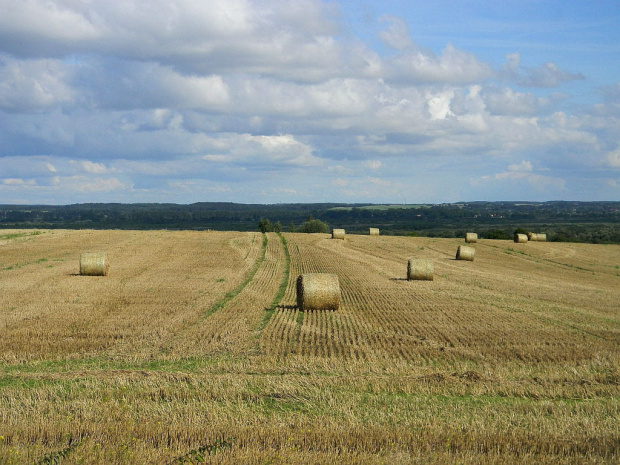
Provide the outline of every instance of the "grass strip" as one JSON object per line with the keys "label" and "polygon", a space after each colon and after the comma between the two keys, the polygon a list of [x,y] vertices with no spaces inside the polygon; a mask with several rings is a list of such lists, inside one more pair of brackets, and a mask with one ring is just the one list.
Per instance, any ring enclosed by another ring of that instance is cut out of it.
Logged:
{"label": "grass strip", "polygon": [[207,318],[222,308],[231,300],[239,294],[246,287],[248,283],[252,281],[260,266],[265,259],[268,242],[267,234],[263,233],[262,249],[261,256],[256,262],[245,280],[236,288],[225,295],[223,299],[216,303],[208,310],[204,313],[202,319],[206,319]]}
{"label": "grass strip", "polygon": [[14,269],[18,269],[28,265],[35,264],[40,264],[44,263],[48,261],[48,259],[44,258],[42,258],[37,260],[30,262],[19,263],[2,268],[2,271],[9,271]]}
{"label": "grass strip", "polygon": [[258,325],[257,330],[260,333],[267,325],[274,313],[276,308],[280,303],[286,291],[288,284],[290,273],[290,254],[288,248],[286,239],[282,235],[281,233],[277,233],[283,246],[285,255],[285,262],[284,275],[277,292],[269,308],[265,312],[263,319]]}
{"label": "grass strip", "polygon": [[0,240],[13,240],[19,238],[31,236],[35,236],[43,233],[40,231],[32,231],[34,232],[13,233],[4,234],[0,235]]}

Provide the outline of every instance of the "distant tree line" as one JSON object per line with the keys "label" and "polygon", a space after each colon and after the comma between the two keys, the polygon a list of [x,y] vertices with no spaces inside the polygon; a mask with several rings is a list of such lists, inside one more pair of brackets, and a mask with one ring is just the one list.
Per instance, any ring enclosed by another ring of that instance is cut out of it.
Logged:
{"label": "distant tree line", "polygon": [[546,232],[549,240],[601,243],[620,243],[620,202],[558,202],[537,203],[517,202],[476,202],[455,204],[384,206],[365,204],[279,204],[269,205],[202,202],[188,205],[168,204],[82,204],[59,206],[28,206],[0,205],[0,228],[131,229],[203,229],[250,231],[259,231],[329,232],[331,226],[344,229],[349,233],[368,233],[368,227],[378,227],[384,235],[412,235],[442,237],[462,237],[466,231],[478,232],[480,238],[510,239],[515,229],[520,228],[535,232]]}
{"label": "distant tree line", "polygon": [[259,221],[258,226],[259,229],[262,233],[271,232],[281,233],[282,229],[280,221],[276,221],[273,225],[269,219],[262,219],[262,217]]}
{"label": "distant tree line", "polygon": [[[311,233],[325,233],[329,232],[329,225],[321,220],[315,219],[309,214],[305,221],[297,228],[292,220],[288,227],[288,232]],[[279,220],[272,224],[270,220],[260,218],[258,225],[259,231],[264,232],[275,232],[279,233],[282,229]]]}

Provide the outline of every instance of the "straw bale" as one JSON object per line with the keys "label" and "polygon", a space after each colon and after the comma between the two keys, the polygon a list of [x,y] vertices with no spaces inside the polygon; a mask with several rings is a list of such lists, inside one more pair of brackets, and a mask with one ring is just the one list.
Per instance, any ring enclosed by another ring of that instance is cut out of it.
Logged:
{"label": "straw bale", "polygon": [[338,310],[340,303],[340,288],[337,274],[323,273],[306,273],[300,275],[297,279],[297,303],[298,307],[301,311],[312,310]]}
{"label": "straw bale", "polygon": [[466,232],[465,242],[468,243],[476,243],[478,239],[478,237],[477,233],[472,233],[468,232],[467,234]]}
{"label": "straw bale", "polygon": [[345,238],[345,230],[343,229],[333,229],[332,232],[332,238],[335,239],[340,239],[344,240]]}
{"label": "straw bale", "polygon": [[95,276],[107,276],[109,268],[109,263],[107,259],[106,253],[99,252],[97,253],[82,253],[80,257],[80,275]]}
{"label": "straw bale", "polygon": [[528,240],[531,241],[538,241],[545,242],[547,238],[545,233],[534,233],[530,232],[529,234],[528,232]]}
{"label": "straw bale", "polygon": [[514,242],[517,243],[527,243],[528,241],[528,237],[526,234],[516,233],[514,236]]}
{"label": "straw bale", "polygon": [[473,247],[463,246],[459,246],[457,250],[456,256],[456,260],[460,260],[473,261],[475,256],[475,250]]}
{"label": "straw bale", "polygon": [[380,235],[380,231],[379,228],[369,228],[369,235],[373,236],[377,236]]}
{"label": "straw bale", "polygon": [[431,260],[423,259],[409,259],[407,269],[407,280],[427,280],[432,281],[434,278],[434,265]]}

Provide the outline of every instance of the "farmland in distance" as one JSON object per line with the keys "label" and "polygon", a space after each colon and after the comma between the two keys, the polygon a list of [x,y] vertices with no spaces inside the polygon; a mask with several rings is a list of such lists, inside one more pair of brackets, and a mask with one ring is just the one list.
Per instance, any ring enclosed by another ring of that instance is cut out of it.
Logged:
{"label": "farmland in distance", "polygon": [[[168,231],[4,230],[0,238],[0,463],[351,463],[617,463],[620,456],[620,246],[566,243],[525,243],[497,240],[479,241],[474,262],[453,260],[460,239],[351,235],[343,242],[321,234]],[[342,297],[339,311],[301,311],[296,307],[295,279],[306,271],[338,274]],[[79,276],[79,254],[96,251],[107,252],[111,270],[107,277]],[[406,281],[407,259],[424,258],[434,261],[434,281]]]}

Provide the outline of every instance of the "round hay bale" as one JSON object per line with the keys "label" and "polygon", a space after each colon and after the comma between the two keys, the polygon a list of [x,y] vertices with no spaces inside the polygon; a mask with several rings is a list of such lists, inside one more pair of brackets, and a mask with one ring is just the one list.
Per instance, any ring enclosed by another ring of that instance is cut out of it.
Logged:
{"label": "round hay bale", "polygon": [[432,281],[434,278],[434,265],[431,260],[423,259],[409,259],[407,269],[407,280],[427,280]]}
{"label": "round hay bale", "polygon": [[369,235],[372,236],[379,236],[380,234],[379,228],[369,228]]}
{"label": "round hay bale", "polygon": [[333,229],[332,232],[332,239],[340,239],[344,240],[345,238],[345,230],[343,229]]}
{"label": "round hay bale", "polygon": [[468,232],[467,234],[466,232],[465,242],[468,243],[476,243],[478,239],[478,237],[477,233],[472,233]]}
{"label": "round hay bale", "polygon": [[473,247],[463,246],[459,246],[457,250],[456,256],[456,260],[460,260],[473,261],[475,256],[475,250]]}
{"label": "round hay bale", "polygon": [[300,275],[297,279],[297,306],[301,311],[312,310],[338,310],[340,303],[340,288],[337,274],[321,273],[306,273]]}
{"label": "round hay bale", "polygon": [[530,232],[529,234],[528,232],[528,240],[531,241],[539,241],[543,242],[546,241],[546,234],[544,233],[534,233]]}
{"label": "round hay bale", "polygon": [[80,257],[80,275],[95,276],[107,276],[109,268],[109,263],[107,259],[106,253],[82,253]]}
{"label": "round hay bale", "polygon": [[527,243],[528,241],[528,237],[526,234],[516,233],[514,236],[514,242],[517,243]]}

